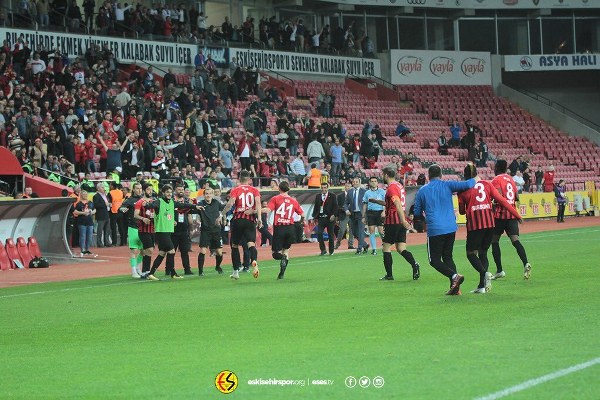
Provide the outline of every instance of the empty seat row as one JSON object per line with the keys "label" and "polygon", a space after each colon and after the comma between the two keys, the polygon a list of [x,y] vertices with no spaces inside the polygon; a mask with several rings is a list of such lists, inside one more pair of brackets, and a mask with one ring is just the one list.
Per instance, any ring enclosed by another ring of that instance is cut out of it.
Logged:
{"label": "empty seat row", "polygon": [[34,257],[41,258],[41,252],[39,246],[35,237],[29,237],[27,241],[22,237],[18,237],[16,244],[12,238],[7,238],[4,243],[0,239],[0,271],[22,268],[28,268],[31,261]]}

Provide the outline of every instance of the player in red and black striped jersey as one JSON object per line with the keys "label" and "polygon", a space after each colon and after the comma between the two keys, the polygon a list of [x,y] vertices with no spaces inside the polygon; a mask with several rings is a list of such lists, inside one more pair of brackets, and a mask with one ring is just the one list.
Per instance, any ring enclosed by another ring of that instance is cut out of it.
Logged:
{"label": "player in red and black striped jersey", "polygon": [[241,266],[241,261],[239,247],[240,243],[247,243],[251,263],[253,267],[253,274],[258,276],[258,271],[256,241],[256,227],[260,228],[262,224],[260,217],[261,213],[261,204],[259,190],[249,184],[250,180],[250,173],[244,170],[240,172],[239,185],[231,190],[229,200],[224,208],[224,212],[229,211],[233,206],[233,218],[230,225],[231,233],[230,243],[233,268],[233,273],[229,276],[235,280],[239,279],[239,270]]}
{"label": "player in red and black striped jersey", "polygon": [[128,231],[128,243],[130,250],[130,263],[132,270],[132,277],[138,278],[142,275],[141,268],[143,257],[142,253],[143,249],[143,246],[139,238],[138,223],[134,216],[135,208],[134,210],[135,203],[141,198],[143,191],[141,182],[134,182],[132,185],[132,195],[124,201],[119,210],[121,212],[126,216]]}
{"label": "player in red and black striped jersey", "polygon": [[[502,266],[501,255],[499,240],[504,232],[508,235],[520,258],[523,264],[523,273],[524,279],[529,279],[532,267],[527,258],[526,252],[519,239],[519,229],[517,221],[512,214],[509,214],[507,210],[497,206],[495,209],[495,226],[494,234],[492,238],[492,252],[497,271],[491,279],[497,279],[505,276]],[[518,194],[517,187],[513,179],[506,173],[507,169],[507,164],[506,160],[497,160],[495,167],[495,171],[496,177],[492,180],[492,184],[509,203],[515,208],[518,200]]]}
{"label": "player in red and black striped jersey", "polygon": [[143,185],[143,191],[142,198],[135,203],[134,208],[134,217],[138,223],[138,234],[143,247],[142,272],[142,276],[146,273],[150,271],[151,263],[154,247],[154,235],[155,231],[154,226],[155,209],[145,207],[145,203],[150,203],[154,200],[153,195],[153,186],[145,182]]}
{"label": "player in red and black striped jersey", "polygon": [[282,181],[279,185],[279,194],[271,198],[268,204],[267,208],[274,213],[272,251],[272,257],[276,260],[280,260],[280,271],[277,279],[283,279],[289,259],[289,250],[292,244],[296,242],[296,233],[294,217],[295,213],[300,216],[302,222],[304,218],[304,214],[303,210],[296,200],[288,194],[290,188],[288,181]]}
{"label": "player in red and black striped jersey", "polygon": [[[491,244],[495,223],[492,205],[492,199],[496,201],[498,207],[503,207],[520,222],[521,217],[515,208],[494,188],[490,182],[479,180],[474,187],[458,194],[459,214],[466,214],[467,222],[467,231],[466,252],[469,262],[480,275],[479,286],[471,293],[485,293],[491,289],[491,275],[488,271],[489,262],[487,256],[487,252]],[[464,179],[468,180],[477,176],[477,171],[474,165],[470,163],[464,168]]]}
{"label": "player in red and black striped jersey", "polygon": [[420,276],[420,266],[415,260],[411,252],[406,249],[406,235],[407,231],[416,232],[406,219],[405,213],[406,199],[405,189],[402,184],[395,180],[396,172],[396,166],[386,166],[383,170],[383,180],[388,186],[384,201],[370,198],[368,202],[374,202],[385,206],[384,235],[382,242],[383,260],[386,273],[380,280],[394,280],[393,273],[393,259],[391,251],[392,244],[398,253],[403,256],[408,263],[412,266],[413,274],[413,280],[418,280]]}

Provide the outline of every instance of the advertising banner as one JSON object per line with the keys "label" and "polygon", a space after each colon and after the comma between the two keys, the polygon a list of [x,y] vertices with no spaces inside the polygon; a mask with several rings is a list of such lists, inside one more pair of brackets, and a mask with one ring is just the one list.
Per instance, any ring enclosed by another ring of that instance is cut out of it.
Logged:
{"label": "advertising banner", "polygon": [[354,75],[362,77],[381,76],[380,60],[376,59],[349,57],[275,51],[256,49],[248,49],[230,48],[230,55],[231,59],[236,58],[239,65],[244,67],[275,71],[283,74],[290,73],[329,75],[339,76]]}
{"label": "advertising banner", "polygon": [[393,84],[430,85],[491,85],[491,72],[490,53],[483,52],[424,51],[420,50],[391,50],[391,78]]}
{"label": "advertising banner", "polygon": [[[524,219],[551,218],[556,217],[558,213],[558,209],[556,199],[554,193],[527,193],[523,194],[519,194],[519,202],[517,202],[517,208]],[[565,210],[565,216],[572,216],[576,214],[575,199],[577,195],[585,199],[589,195],[587,191],[573,191],[566,193],[567,197],[567,202]],[[455,212],[457,216],[457,223],[462,224],[466,223],[465,216],[458,213],[458,199],[454,195],[454,202]]]}
{"label": "advertising banner", "polygon": [[472,9],[536,9],[540,8],[561,9],[567,8],[586,9],[600,8],[600,3],[596,0],[324,0],[333,3],[340,3],[350,5],[375,6],[388,6],[397,7],[402,6],[422,8],[461,9],[469,8]]}
{"label": "advertising banner", "polygon": [[549,55],[520,55],[504,56],[504,61],[505,71],[555,71],[578,70],[595,70],[600,69],[600,57],[595,54],[572,54],[568,55],[558,54],[553,54]]}
{"label": "advertising banner", "polygon": [[55,32],[47,32],[4,28],[0,28],[0,36],[1,40],[7,40],[11,50],[18,41],[27,42],[32,51],[46,49],[50,51],[57,49],[71,58],[78,57],[84,57],[86,50],[93,44],[97,44],[101,47],[107,46],[115,55],[118,62],[131,63],[138,61],[145,61],[151,64],[156,64],[186,66],[194,66],[194,58],[201,48],[206,56],[210,53],[218,67],[227,68],[229,61],[227,48],[200,46],[193,44],[186,44],[128,39],[112,37],[83,35]]}

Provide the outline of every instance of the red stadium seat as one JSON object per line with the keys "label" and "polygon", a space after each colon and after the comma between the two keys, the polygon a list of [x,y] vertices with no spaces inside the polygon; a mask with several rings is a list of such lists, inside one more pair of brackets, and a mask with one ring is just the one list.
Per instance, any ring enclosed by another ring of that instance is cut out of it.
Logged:
{"label": "red stadium seat", "polygon": [[9,259],[2,241],[0,241],[0,270],[10,270],[11,268],[11,263],[10,259]]}
{"label": "red stadium seat", "polygon": [[15,262],[16,261],[21,263],[22,265],[22,261],[19,255],[18,251],[14,242],[12,238],[7,238],[5,244],[5,246],[6,252],[10,261],[10,266],[14,269],[18,268]]}
{"label": "red stadium seat", "polygon": [[26,242],[24,238],[20,236],[17,240],[17,250],[25,268],[28,268],[30,262],[33,258],[31,255]]}
{"label": "red stadium seat", "polygon": [[41,251],[39,247],[38,243],[35,237],[34,238],[33,236],[28,238],[28,245],[29,251],[32,257],[36,257],[40,258],[41,256]]}

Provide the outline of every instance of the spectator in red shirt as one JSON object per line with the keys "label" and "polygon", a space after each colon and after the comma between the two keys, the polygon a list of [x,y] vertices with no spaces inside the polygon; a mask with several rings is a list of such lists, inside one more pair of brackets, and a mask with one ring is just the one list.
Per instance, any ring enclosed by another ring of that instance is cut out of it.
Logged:
{"label": "spectator in red shirt", "polygon": [[252,151],[251,147],[254,142],[254,138],[252,132],[246,132],[246,136],[242,137],[237,150],[237,154],[239,158],[241,170],[245,170],[250,171],[250,163],[251,165],[250,156]]}
{"label": "spectator in red shirt", "polygon": [[554,190],[554,185],[555,169],[553,165],[552,164],[544,174],[542,182],[542,184],[544,188],[544,192],[553,192]]}

